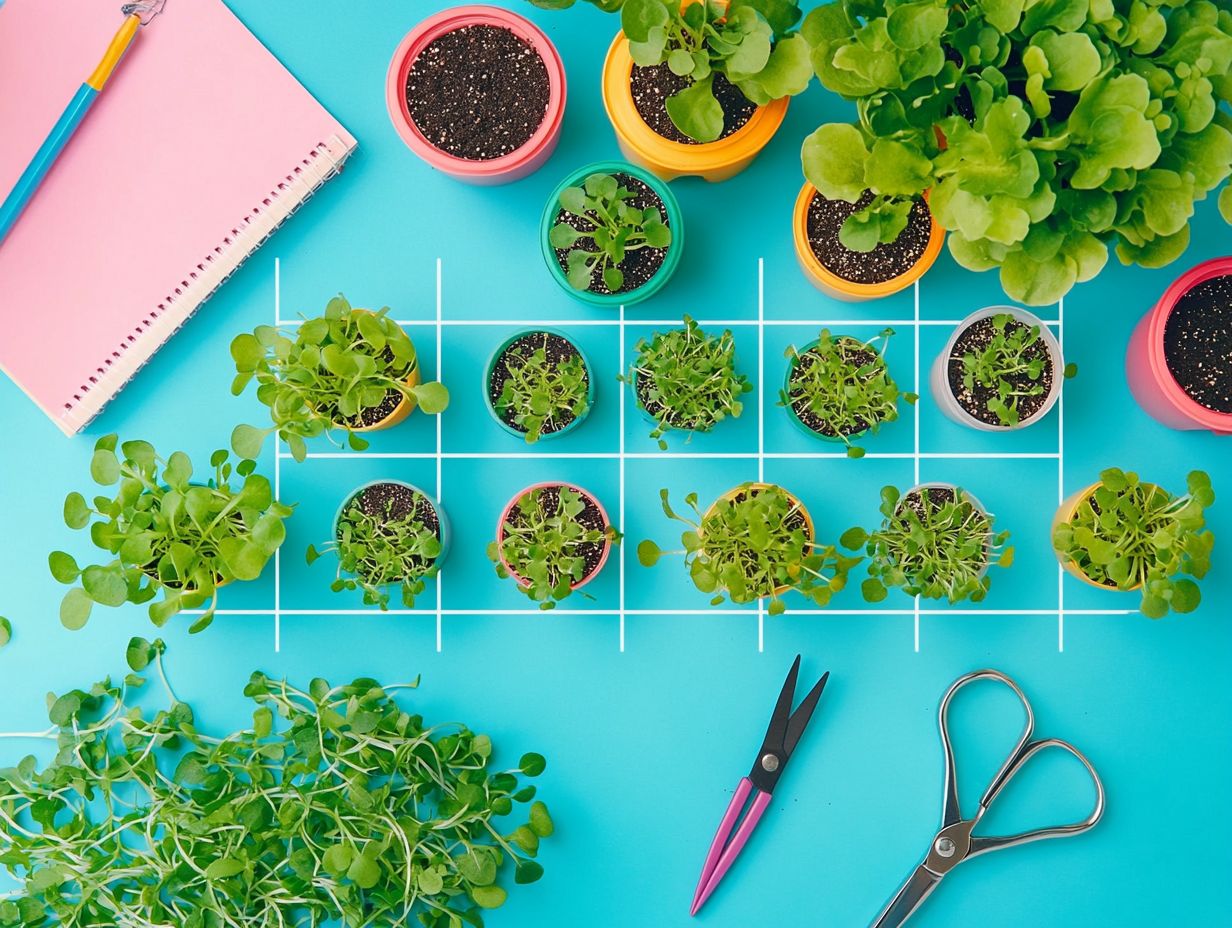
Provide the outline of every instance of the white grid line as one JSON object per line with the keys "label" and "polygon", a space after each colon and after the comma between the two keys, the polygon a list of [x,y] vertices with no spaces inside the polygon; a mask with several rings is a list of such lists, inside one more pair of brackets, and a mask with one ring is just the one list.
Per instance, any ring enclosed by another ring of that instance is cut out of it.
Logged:
{"label": "white grid line", "polygon": [[[920,423],[921,367],[920,356],[921,352],[920,339],[920,283],[918,279],[913,283],[913,307],[914,317],[913,334],[914,356],[914,389],[917,399],[913,406],[914,430],[913,463],[913,485],[919,485],[921,478],[921,427]],[[920,596],[916,595],[913,599],[913,641],[914,653],[920,653]]]}
{"label": "white grid line", "polygon": [[[1065,498],[1064,467],[1064,398],[1065,390],[1063,382],[1057,398],[1057,412],[1058,434],[1057,440],[1058,490],[1058,507],[1062,504]],[[1064,567],[1058,562],[1057,572],[1058,576],[1057,587],[1057,645],[1059,654],[1064,652],[1064,621],[1065,617],[1064,598],[1065,572]],[[1058,312],[1057,337],[1064,366],[1064,296],[1058,301]],[[1064,378],[1064,373],[1054,371],[1053,376]]]}
{"label": "white grid line", "polygon": [[[624,531],[626,520],[626,390],[622,388],[619,392],[619,467],[619,530]],[[627,543],[622,543],[618,548],[619,578],[619,652],[624,653],[626,640],[626,553]],[[622,377],[626,370],[625,307],[623,303],[619,307],[619,370]]]}
{"label": "white grid line", "polygon": [[[443,300],[442,259],[438,256],[435,263],[436,354],[436,379],[443,384],[443,355],[442,344]],[[443,514],[443,437],[442,416],[437,414],[435,425],[436,439],[435,462],[435,472],[437,504]],[[443,568],[440,568],[435,579],[436,609],[435,647],[438,653],[442,651],[443,601],[443,584],[442,580]]]}
{"label": "white grid line", "polygon": [[[765,400],[768,390],[765,378],[765,327],[764,296],[764,257],[759,257],[757,265],[757,324],[758,346],[758,431],[757,476],[758,482],[764,482],[766,454],[765,449],[765,417],[766,405]],[[765,606],[763,600],[759,599],[757,606],[758,628],[757,627],[758,653],[764,653]]]}
{"label": "white grid line", "polygon": [[[281,649],[281,545],[274,551],[274,605],[273,614],[274,636],[274,652],[279,653]],[[274,500],[281,500],[281,463],[282,457],[281,440],[276,430],[274,436]],[[281,316],[280,257],[274,257],[274,315],[275,323]]]}
{"label": "white grid line", "polygon": [[[878,328],[915,326],[916,319],[858,319],[696,319],[697,323],[703,327],[796,327],[815,328],[845,326],[874,327]],[[454,319],[440,322],[445,327],[524,327],[528,325],[571,328],[578,327],[619,327],[619,319],[571,319],[528,322],[524,320]],[[648,327],[680,326],[680,319],[629,319],[626,324]],[[406,327],[436,327],[436,319],[393,319],[396,324]],[[962,320],[948,320],[919,319],[918,325],[928,327],[956,327]],[[279,319],[278,326],[293,327],[301,324],[303,320]],[[1053,327],[1060,325],[1059,320],[1042,320],[1044,324]]]}
{"label": "white grid line", "polygon": [[[558,615],[613,617],[621,615],[621,610],[600,608],[584,609],[472,609],[442,609],[443,616],[535,616],[548,618]],[[436,616],[436,609],[371,609],[281,609],[279,614],[285,616],[319,616],[394,617],[417,616],[428,618]],[[1057,609],[986,609],[964,608],[921,608],[918,613],[925,616],[972,617],[1007,616],[1038,617],[1056,617]],[[653,617],[710,616],[752,617],[758,613],[755,608],[737,609],[712,607],[684,609],[625,609],[624,615]],[[820,617],[911,616],[916,613],[913,608],[865,609],[832,609],[788,608],[783,615]],[[1126,616],[1139,614],[1137,609],[1069,609],[1065,614],[1083,616]],[[274,615],[274,609],[217,609],[215,615],[230,616],[268,617]],[[184,610],[181,614],[188,616],[202,615],[203,610]]]}
{"label": "white grid line", "polygon": [[[845,452],[762,452],[627,452],[622,457],[629,460],[747,460],[752,461],[789,460],[848,459]],[[622,456],[619,452],[445,452],[440,456],[446,460],[458,459],[463,460],[557,460],[566,459],[619,460]],[[889,459],[912,460],[916,458],[927,460],[1018,460],[1022,459],[1053,460],[1059,456],[1055,453],[927,452],[871,453],[865,455],[865,459]],[[371,460],[384,459],[436,459],[436,452],[364,452],[364,457]],[[307,459],[354,459],[355,454],[351,452],[320,452],[307,454]],[[282,453],[283,459],[291,459],[290,453]]]}

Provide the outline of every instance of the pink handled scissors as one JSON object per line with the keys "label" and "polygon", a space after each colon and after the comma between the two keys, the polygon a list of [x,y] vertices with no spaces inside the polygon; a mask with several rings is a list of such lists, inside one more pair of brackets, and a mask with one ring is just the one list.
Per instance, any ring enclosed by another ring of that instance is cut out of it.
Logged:
{"label": "pink handled scissors", "polygon": [[[774,788],[812,715],[829,676],[827,671],[795,710],[791,712],[801,660],[798,654],[780,693],[764,740],[749,775],[741,779],[709,849],[695,892],[690,912],[694,916],[713,892],[741,852],[769,804]],[[736,826],[747,803],[750,807],[743,820]]]}

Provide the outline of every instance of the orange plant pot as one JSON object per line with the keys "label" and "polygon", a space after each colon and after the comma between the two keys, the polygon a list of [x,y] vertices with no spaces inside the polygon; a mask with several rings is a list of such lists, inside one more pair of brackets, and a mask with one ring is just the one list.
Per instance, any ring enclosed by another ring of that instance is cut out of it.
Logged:
{"label": "orange plant pot", "polygon": [[805,182],[797,198],[793,212],[793,236],[797,258],[806,277],[820,290],[832,297],[846,301],[865,301],[891,295],[910,287],[929,270],[939,255],[945,239],[945,231],[933,217],[930,235],[923,254],[909,270],[898,276],[880,283],[866,284],[849,281],[835,274],[823,265],[814,253],[809,241],[807,223],[810,204],[818,191],[811,183]]}
{"label": "orange plant pot", "polygon": [[[742,494],[769,489],[777,489],[791,499],[798,508],[805,521],[806,534],[810,542],[815,542],[816,538],[815,526],[810,514],[800,499],[794,494],[779,485],[762,482],[749,482],[733,488],[723,494],[707,508],[702,521],[709,517],[720,502],[732,500]],[[793,588],[791,585],[781,585],[774,590],[773,596],[780,596]],[[762,600],[769,597],[762,595]]]}
{"label": "orange plant pot", "polygon": [[645,168],[666,181],[682,176],[698,176],[710,182],[725,181],[745,170],[770,141],[781,125],[787,111],[788,99],[783,98],[757,108],[747,123],[730,136],[710,143],[686,144],[667,139],[652,130],[641,117],[633,100],[630,84],[634,64],[626,38],[623,32],[616,35],[605,60],[602,79],[602,94],[604,106],[616,134],[619,146],[626,159]]}

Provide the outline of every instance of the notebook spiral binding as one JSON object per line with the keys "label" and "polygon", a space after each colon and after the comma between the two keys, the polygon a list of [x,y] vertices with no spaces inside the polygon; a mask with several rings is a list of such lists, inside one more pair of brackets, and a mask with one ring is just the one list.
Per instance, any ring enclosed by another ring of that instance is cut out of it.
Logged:
{"label": "notebook spiral binding", "polygon": [[161,345],[177,331],[260,246],[326,182],[337,175],[354,148],[333,135],[329,140],[320,142],[222,240],[122,341],[64,405],[62,427],[71,434],[84,428],[141,368]]}

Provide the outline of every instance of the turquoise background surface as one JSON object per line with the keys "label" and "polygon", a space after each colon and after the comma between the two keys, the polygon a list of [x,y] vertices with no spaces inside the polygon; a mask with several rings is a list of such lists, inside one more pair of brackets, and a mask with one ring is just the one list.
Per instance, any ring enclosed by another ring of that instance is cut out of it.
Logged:
{"label": "turquoise background surface", "polygon": [[[750,170],[722,186],[675,181],[690,237],[678,274],[657,297],[620,315],[583,306],[559,290],[543,266],[536,231],[546,195],[572,167],[619,154],[598,95],[602,59],[618,23],[587,7],[552,15],[509,0],[555,40],[568,67],[569,101],[560,147],[542,172],[506,188],[469,188],[427,168],[398,140],[384,108],[384,79],[390,56],[405,32],[444,3],[231,1],[236,13],[361,141],[354,159],[152,361],[83,436],[68,441],[7,381],[0,382],[2,512],[0,612],[14,622],[14,641],[0,653],[0,729],[41,728],[44,695],[122,671],[126,639],[152,633],[142,607],[98,611],[82,633],[64,631],[55,616],[62,589],[47,573],[46,552],[59,546],[84,556],[87,539],[62,527],[59,508],[68,489],[85,489],[93,439],[112,430],[203,458],[241,421],[264,421],[252,392],[230,396],[229,339],[254,325],[316,312],[339,290],[357,305],[390,306],[454,396],[439,424],[421,415],[374,439],[370,453],[276,462],[269,446],[261,464],[297,507],[276,576],[224,590],[222,614],[207,633],[188,639],[184,620],[165,630],[176,687],[211,731],[248,724],[242,685],[253,669],[295,677],[424,679],[413,701],[429,720],[462,720],[493,736],[500,762],[537,749],[550,759],[541,787],[559,826],[541,852],[546,878],[513,891],[491,927],[683,925],[704,853],[737,779],[748,770],[789,662],[802,651],[807,683],[829,668],[833,679],[752,843],[699,918],[699,925],[867,925],[922,856],[939,820],[942,770],[934,716],[941,693],[959,674],[988,665],[1013,675],[1034,701],[1040,734],[1073,740],[1101,771],[1110,797],[1106,818],[1090,835],[990,855],[958,869],[912,923],[937,928],[961,917],[996,926],[1229,925],[1226,883],[1232,868],[1232,688],[1232,462],[1227,438],[1165,430],[1138,410],[1126,388],[1122,357],[1132,326],[1185,266],[1229,250],[1229,233],[1209,204],[1201,204],[1189,253],[1169,270],[1147,271],[1116,265],[1042,316],[1064,323],[1065,355],[1082,369],[1048,419],[1014,436],[969,432],[943,418],[927,393],[927,369],[957,318],[1003,299],[995,276],[961,272],[945,254],[916,290],[868,304],[837,304],[810,287],[794,262],[790,225],[801,138],[824,120],[847,117],[851,107],[815,87],[792,103],[782,131]],[[980,608],[935,609],[898,595],[869,611],[853,586],[826,612],[764,617],[755,609],[710,610],[675,562],[643,570],[632,553],[638,539],[672,542],[675,531],[658,510],[658,488],[710,497],[761,472],[803,497],[825,538],[874,519],[881,485],[912,483],[918,474],[967,486],[1013,531],[1019,556]],[[1197,614],[1152,622],[1132,613],[1136,601],[1060,578],[1047,536],[1056,502],[1113,464],[1178,489],[1190,467],[1208,468],[1221,498],[1212,512],[1216,565]],[[326,539],[337,504],[359,483],[384,475],[438,490],[455,528],[454,552],[415,614],[374,614],[328,588],[330,564],[304,565],[303,548]],[[796,433],[775,403],[787,345],[811,341],[821,321],[857,335],[894,323],[889,362],[902,385],[922,384],[920,407],[866,444],[870,458],[852,462]],[[537,479],[575,480],[597,494],[630,542],[562,613],[541,615],[494,574],[483,553],[503,502]],[[616,375],[637,340],[685,314],[734,324],[741,364],[758,386],[745,417],[660,456]],[[490,350],[519,326],[546,321],[578,337],[594,365],[599,390],[594,414],[570,436],[529,448],[497,428],[483,408],[481,373]],[[991,831],[1083,817],[1092,799],[1079,769],[1050,758],[1025,774],[996,807]],[[967,807],[1018,732],[1014,706],[992,687],[964,696],[954,714]],[[24,746],[0,741],[0,761],[14,763]]]}

